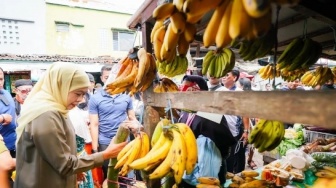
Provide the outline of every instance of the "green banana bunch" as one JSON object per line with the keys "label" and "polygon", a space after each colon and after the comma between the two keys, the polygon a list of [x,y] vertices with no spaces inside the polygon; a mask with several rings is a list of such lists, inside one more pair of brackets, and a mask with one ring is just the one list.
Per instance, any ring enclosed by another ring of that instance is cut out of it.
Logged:
{"label": "green banana bunch", "polygon": [[188,65],[188,61],[186,57],[182,56],[177,56],[169,63],[168,64],[165,60],[161,62],[157,60],[156,65],[157,63],[158,71],[159,73],[165,75],[169,77],[173,77],[177,75],[183,74],[187,71]]}
{"label": "green banana bunch", "polygon": [[228,72],[234,68],[235,64],[235,57],[234,53],[231,49],[227,48],[222,49],[216,52],[211,50],[207,53],[203,60],[202,74],[205,75],[208,73],[211,77],[214,77],[219,78],[225,76]]}
{"label": "green banana bunch", "polygon": [[270,27],[272,28],[267,32],[267,34],[259,38],[257,38],[253,40],[245,40],[240,43],[239,51],[238,52],[241,58],[245,61],[251,61],[255,59],[264,57],[270,53],[275,43],[276,32],[275,31],[274,27]]}
{"label": "green banana bunch", "polygon": [[262,119],[260,119],[256,126],[255,126],[250,134],[248,139],[249,143],[253,144],[257,148],[259,152],[270,151],[274,149],[279,145],[282,140],[284,136],[285,132],[284,124],[281,122]]}
{"label": "green banana bunch", "polygon": [[311,65],[315,64],[317,60],[318,60],[322,53],[322,46],[318,43],[309,38],[301,39],[303,38],[296,38],[287,46],[285,50],[281,55],[278,60],[278,68],[282,70],[282,69],[286,69],[288,71],[293,71],[299,69],[308,69]]}

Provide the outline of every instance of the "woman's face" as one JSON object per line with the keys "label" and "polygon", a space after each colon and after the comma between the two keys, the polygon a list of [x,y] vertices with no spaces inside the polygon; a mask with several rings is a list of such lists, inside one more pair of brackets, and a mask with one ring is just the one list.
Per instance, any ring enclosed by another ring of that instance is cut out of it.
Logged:
{"label": "woman's face", "polygon": [[80,103],[83,99],[88,90],[88,87],[84,87],[84,88],[77,89],[73,91],[69,92],[67,100],[67,109],[70,110],[72,109]]}

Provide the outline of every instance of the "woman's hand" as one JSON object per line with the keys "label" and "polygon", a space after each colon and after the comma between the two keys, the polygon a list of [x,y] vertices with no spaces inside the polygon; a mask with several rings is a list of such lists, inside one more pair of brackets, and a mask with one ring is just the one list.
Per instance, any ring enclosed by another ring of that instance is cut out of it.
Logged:
{"label": "woman's hand", "polygon": [[114,144],[114,140],[112,139],[109,145],[106,149],[106,150],[103,151],[103,156],[104,160],[112,158],[116,158],[120,151],[124,148],[127,143],[128,142],[123,142],[118,144]]}
{"label": "woman's hand", "polygon": [[145,128],[137,121],[131,121],[127,120],[122,123],[127,126],[131,131],[134,135],[135,134],[139,131],[137,130],[141,130],[141,131]]}

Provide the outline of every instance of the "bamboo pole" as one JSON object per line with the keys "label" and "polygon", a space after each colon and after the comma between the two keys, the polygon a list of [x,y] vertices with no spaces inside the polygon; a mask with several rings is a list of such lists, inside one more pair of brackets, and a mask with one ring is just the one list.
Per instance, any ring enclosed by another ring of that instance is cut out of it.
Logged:
{"label": "bamboo pole", "polygon": [[[115,158],[111,158],[109,162],[107,175],[108,183],[107,181],[108,188],[119,188],[118,179],[118,177],[119,169],[114,169],[115,166],[117,162],[117,159]],[[130,131],[127,126],[126,126],[123,124],[122,123],[119,127],[115,136],[113,139],[114,143],[117,144],[126,141],[130,133]]]}

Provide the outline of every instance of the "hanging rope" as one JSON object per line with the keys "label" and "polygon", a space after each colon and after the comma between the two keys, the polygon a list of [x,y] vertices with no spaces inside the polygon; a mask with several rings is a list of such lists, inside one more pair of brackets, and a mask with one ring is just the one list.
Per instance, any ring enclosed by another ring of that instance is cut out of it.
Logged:
{"label": "hanging rope", "polygon": [[170,113],[172,123],[174,124],[174,118],[171,105],[171,100],[169,99],[167,99],[167,107],[165,109],[166,114],[167,112],[167,116],[168,118]]}
{"label": "hanging rope", "polygon": [[276,88],[275,81],[276,73],[277,69],[276,71],[276,66],[277,58],[276,60],[277,55],[278,45],[278,26],[279,18],[279,14],[281,7],[282,6],[277,6],[276,13],[275,28],[275,39],[274,37],[275,43],[274,50],[273,67],[274,65],[273,69],[273,73],[274,77],[272,85],[274,91]]}

